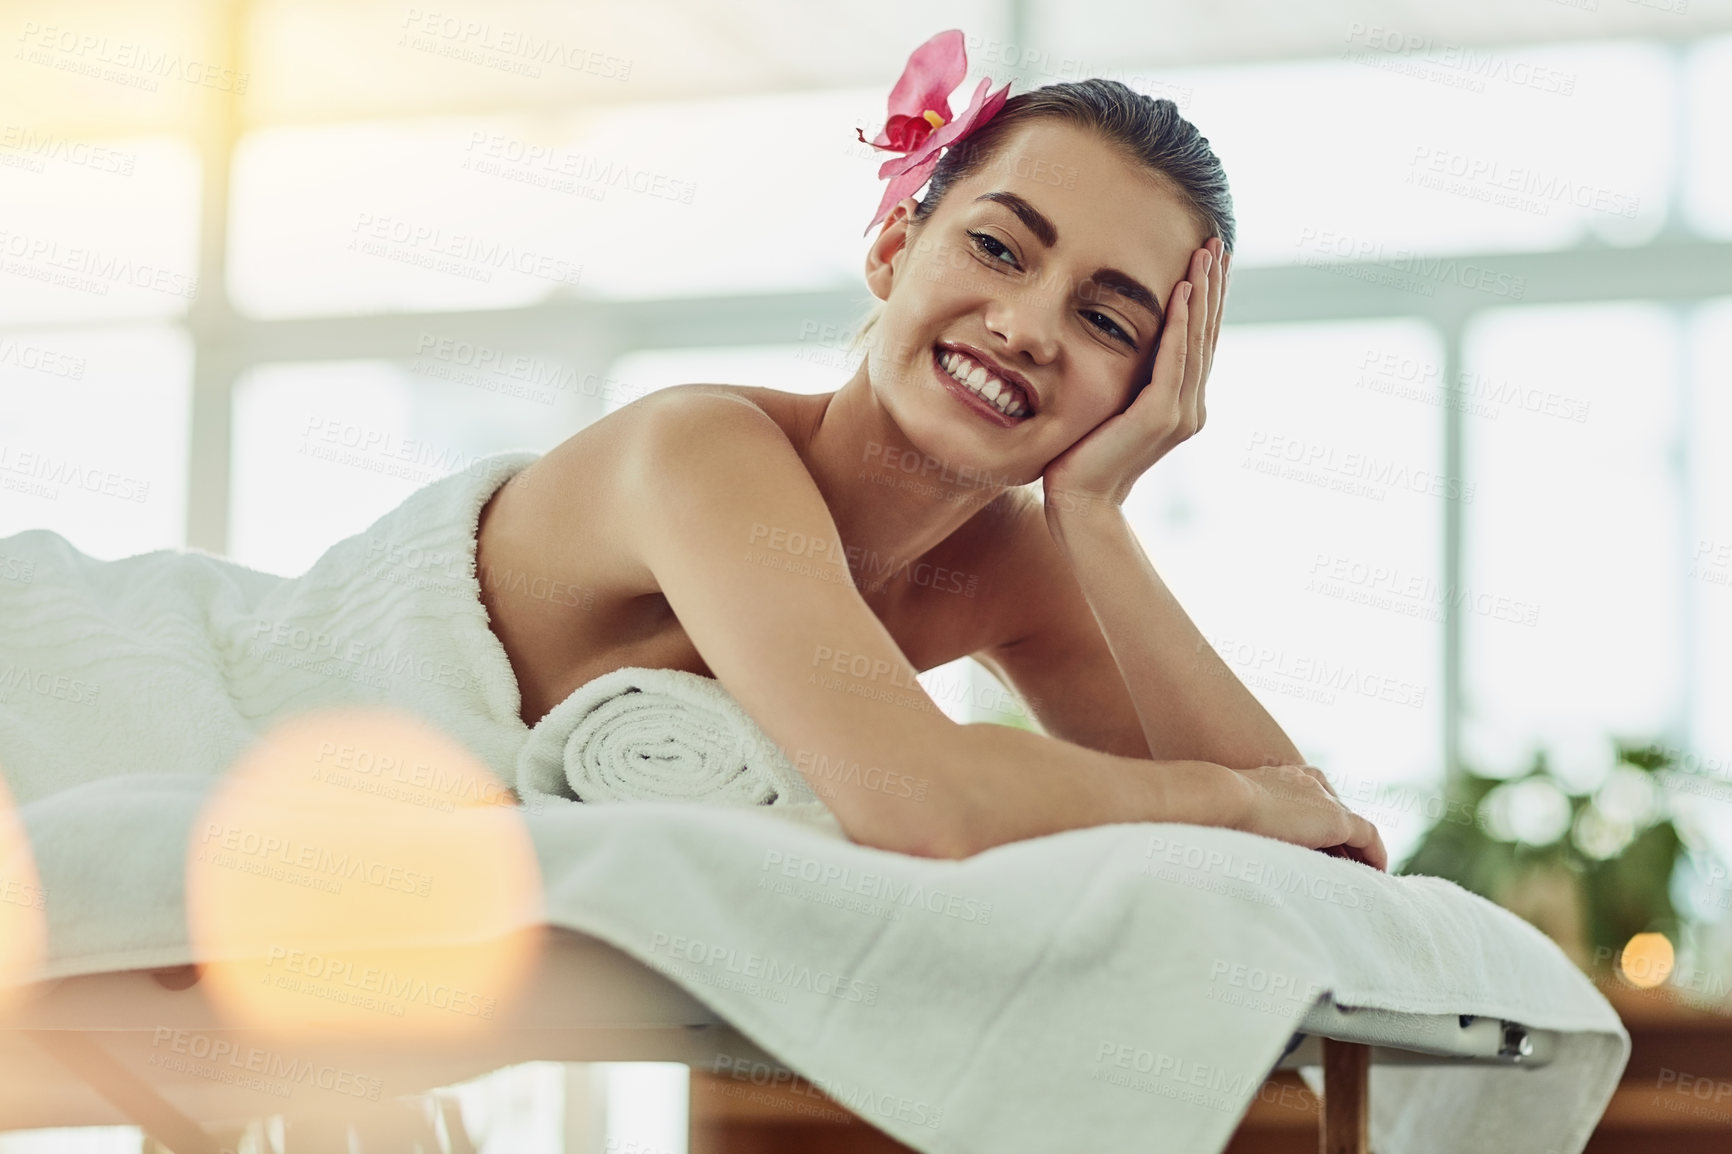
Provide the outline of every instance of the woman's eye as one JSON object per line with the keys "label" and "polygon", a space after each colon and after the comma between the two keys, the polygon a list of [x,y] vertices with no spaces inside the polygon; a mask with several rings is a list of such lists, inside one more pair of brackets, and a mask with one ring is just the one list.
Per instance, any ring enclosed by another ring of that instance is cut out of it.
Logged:
{"label": "woman's eye", "polygon": [[1092,319],[1098,318],[1104,325],[1097,323],[1096,327],[1120,340],[1124,343],[1133,347],[1135,343],[1123,329],[1105,315],[1095,311],[1090,311],[1084,314]]}
{"label": "woman's eye", "polygon": [[1010,257],[1009,263],[1014,266],[1016,262],[1014,256],[1006,246],[991,235],[980,232],[969,232],[968,234],[974,241],[977,248],[996,259],[1006,256]]}

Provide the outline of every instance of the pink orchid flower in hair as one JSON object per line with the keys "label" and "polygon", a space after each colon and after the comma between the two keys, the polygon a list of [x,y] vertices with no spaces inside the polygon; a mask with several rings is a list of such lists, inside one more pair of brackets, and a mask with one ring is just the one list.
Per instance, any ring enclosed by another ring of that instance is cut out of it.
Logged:
{"label": "pink orchid flower in hair", "polygon": [[1010,83],[988,96],[991,78],[982,78],[964,112],[952,118],[948,97],[966,77],[967,69],[963,32],[953,29],[938,33],[915,49],[889,96],[887,123],[876,139],[868,142],[857,127],[859,140],[881,149],[906,154],[884,161],[877,176],[891,179],[876,214],[867,227],[867,234],[885,218],[897,202],[924,186],[939,161],[941,149],[961,140],[996,114],[1008,98]]}

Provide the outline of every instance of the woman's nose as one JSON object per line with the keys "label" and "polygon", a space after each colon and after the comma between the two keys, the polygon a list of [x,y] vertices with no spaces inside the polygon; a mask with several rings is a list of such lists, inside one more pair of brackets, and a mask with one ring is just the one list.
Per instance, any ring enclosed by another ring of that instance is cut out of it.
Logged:
{"label": "woman's nose", "polygon": [[1025,355],[1035,364],[1046,365],[1056,356],[1058,345],[1058,328],[1061,318],[1060,294],[1049,285],[1017,293],[1009,297],[996,299],[986,312],[986,327],[1003,341],[1006,349],[1012,354]]}

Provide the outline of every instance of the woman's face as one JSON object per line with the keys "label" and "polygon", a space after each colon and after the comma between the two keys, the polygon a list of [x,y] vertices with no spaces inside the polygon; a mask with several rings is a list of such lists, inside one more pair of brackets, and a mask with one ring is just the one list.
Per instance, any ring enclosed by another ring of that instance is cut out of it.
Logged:
{"label": "woman's face", "polygon": [[[1045,118],[1019,128],[970,176],[951,187],[933,215],[910,230],[911,197],[897,207],[867,257],[867,283],[886,304],[869,342],[868,371],[875,397],[913,444],[953,470],[966,465],[1002,484],[1025,484],[1038,478],[1047,463],[1125,406],[1150,376],[1168,300],[1207,235],[1180,197],[1089,132]],[[1020,376],[1032,393],[1032,411],[1020,417],[996,417],[980,412],[958,391],[941,362],[959,351],[1000,379]]]}

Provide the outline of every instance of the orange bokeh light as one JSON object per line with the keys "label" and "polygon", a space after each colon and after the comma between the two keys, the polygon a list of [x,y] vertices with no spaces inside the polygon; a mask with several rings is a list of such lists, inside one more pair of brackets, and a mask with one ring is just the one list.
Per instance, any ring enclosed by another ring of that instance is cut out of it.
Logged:
{"label": "orange bokeh light", "polygon": [[1633,936],[1622,950],[1619,960],[1619,972],[1630,984],[1642,988],[1649,988],[1661,985],[1668,979],[1674,967],[1675,957],[1672,944],[1665,935],[1658,933],[1640,933]]}
{"label": "orange bokeh light", "polygon": [[0,1016],[10,1011],[26,998],[29,985],[41,965],[47,942],[45,907],[46,899],[35,864],[31,845],[4,781],[4,773],[0,771]]}
{"label": "orange bokeh light", "polygon": [[286,1035],[446,1036],[487,1030],[515,995],[534,959],[536,936],[518,931],[543,923],[540,875],[528,834],[512,796],[483,763],[457,742],[408,714],[378,709],[339,709],[304,714],[270,729],[236,763],[193,825],[187,863],[188,928],[213,1001],[236,1023]]}

